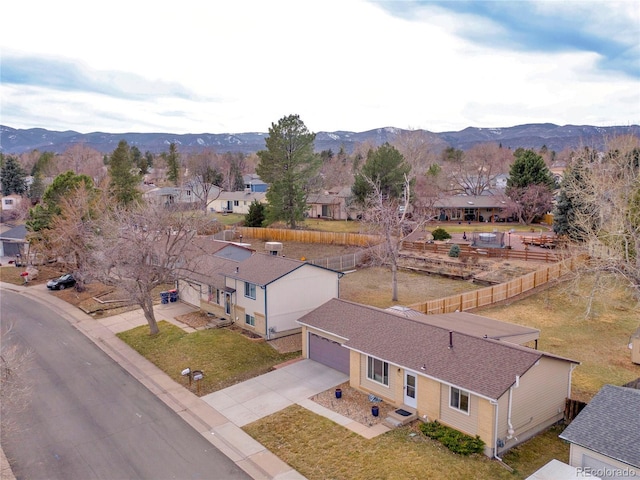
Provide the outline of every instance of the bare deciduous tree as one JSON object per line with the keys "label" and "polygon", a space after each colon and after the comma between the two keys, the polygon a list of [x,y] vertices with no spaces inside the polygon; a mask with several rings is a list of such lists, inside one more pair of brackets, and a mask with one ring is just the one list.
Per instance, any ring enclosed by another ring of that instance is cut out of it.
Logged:
{"label": "bare deciduous tree", "polygon": [[572,252],[581,251],[589,254],[590,260],[585,266],[585,270],[596,274],[596,285],[593,289],[598,288],[599,272],[613,272],[619,277],[626,279],[635,296],[640,299],[640,141],[637,137],[626,136],[616,138],[608,143],[608,152],[594,156],[587,148],[575,153],[574,162],[581,161],[581,175],[567,176],[561,186],[562,194],[580,207],[571,209],[570,216],[573,230],[580,233],[571,245]]}
{"label": "bare deciduous tree", "polygon": [[135,304],[140,306],[149,325],[151,336],[159,332],[153,308],[153,291],[156,287],[173,283],[179,270],[189,271],[188,261],[183,254],[197,234],[198,228],[205,228],[203,224],[206,220],[202,216],[187,212],[173,212],[156,205],[140,205],[128,210],[117,208],[102,217],[99,222],[100,233],[95,240],[95,246],[92,250],[92,262],[93,272],[97,279],[105,284],[121,288]]}
{"label": "bare deciduous tree", "polygon": [[479,144],[468,150],[460,160],[454,160],[446,162],[443,167],[451,180],[455,192],[473,196],[480,195],[491,189],[498,175],[508,172],[508,167],[513,158],[511,152],[501,148],[495,144]]}
{"label": "bare deciduous tree", "polygon": [[206,212],[208,203],[218,198],[222,190],[223,176],[221,172],[221,161],[216,153],[212,151],[205,151],[190,156],[187,160],[188,183],[191,187],[191,192],[198,200],[200,204],[200,209]]}
{"label": "bare deciduous tree", "polygon": [[391,198],[383,193],[379,183],[367,178],[372,190],[370,194],[366,199],[364,207],[363,222],[376,234],[381,235],[382,243],[372,250],[378,263],[390,266],[392,277],[392,301],[398,301],[397,276],[400,242],[405,236],[420,227],[423,223],[409,222],[406,217],[411,194],[410,189],[411,181],[405,174],[405,192],[403,199]]}

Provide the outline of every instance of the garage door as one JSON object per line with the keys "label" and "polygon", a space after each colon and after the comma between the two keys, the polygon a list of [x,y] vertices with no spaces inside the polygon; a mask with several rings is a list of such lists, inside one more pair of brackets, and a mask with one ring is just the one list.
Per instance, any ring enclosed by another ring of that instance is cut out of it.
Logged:
{"label": "garage door", "polygon": [[179,281],[179,295],[180,299],[184,302],[192,305],[200,309],[200,291],[201,285],[194,283],[189,283],[185,281]]}
{"label": "garage door", "polygon": [[309,358],[346,374],[349,374],[349,350],[338,343],[310,332],[309,337]]}

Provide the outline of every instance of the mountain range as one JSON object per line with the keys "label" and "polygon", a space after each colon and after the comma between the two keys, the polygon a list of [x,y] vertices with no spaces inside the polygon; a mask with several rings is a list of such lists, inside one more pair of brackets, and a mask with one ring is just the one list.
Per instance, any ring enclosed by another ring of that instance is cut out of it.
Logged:
{"label": "mountain range", "polygon": [[[386,142],[392,143],[409,132],[413,135],[417,134],[438,153],[448,147],[465,150],[482,143],[497,143],[509,149],[524,148],[539,149],[543,147],[559,152],[567,148],[575,149],[585,146],[601,150],[609,139],[622,135],[634,135],[640,137],[640,125],[602,127],[583,125],[568,125],[560,126],[550,123],[521,125],[503,128],[483,128],[469,127],[459,131],[435,133],[424,130],[412,131],[389,127],[360,132],[341,131],[316,133],[315,151],[331,150],[335,153],[342,148],[348,153],[352,152],[356,145],[366,143],[378,146]],[[84,134],[73,131],[54,131],[40,128],[18,129],[0,125],[0,152],[7,154],[18,154],[34,150],[61,153],[73,145],[79,143],[103,153],[111,153],[124,138],[130,146],[136,146],[143,152],[161,153],[167,151],[170,143],[175,142],[181,152],[194,152],[206,149],[212,149],[219,153],[232,152],[252,153],[265,148],[265,138],[269,134],[260,132],[215,134],[129,133],[114,133],[96,132]]]}

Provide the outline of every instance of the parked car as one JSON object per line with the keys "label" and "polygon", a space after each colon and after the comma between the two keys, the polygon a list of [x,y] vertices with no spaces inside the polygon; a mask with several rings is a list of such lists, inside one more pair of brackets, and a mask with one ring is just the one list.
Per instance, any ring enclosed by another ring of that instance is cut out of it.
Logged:
{"label": "parked car", "polygon": [[65,288],[72,287],[76,284],[76,281],[72,274],[65,274],[58,278],[51,280],[47,282],[47,288],[54,290],[64,290]]}

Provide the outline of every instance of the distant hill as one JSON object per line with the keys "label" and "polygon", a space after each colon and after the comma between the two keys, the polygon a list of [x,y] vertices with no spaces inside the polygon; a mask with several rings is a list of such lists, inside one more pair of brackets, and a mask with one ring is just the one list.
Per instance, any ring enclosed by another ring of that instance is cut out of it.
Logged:
{"label": "distant hill", "polygon": [[[161,153],[168,150],[170,143],[175,142],[183,152],[198,151],[208,148],[220,153],[231,152],[251,153],[264,149],[266,133],[255,132],[230,134],[209,134],[133,133],[116,134],[99,132],[84,134],[73,131],[53,131],[39,128],[27,129],[16,129],[6,126],[0,126],[0,152],[7,154],[17,154],[34,150],[61,153],[73,145],[81,143],[103,153],[109,153],[115,150],[119,141],[125,139],[131,146],[135,145],[143,152]],[[567,148],[577,148],[584,146],[602,149],[608,139],[625,134],[630,134],[640,137],[640,125],[604,127],[566,125],[544,124],[529,124],[503,128],[483,128],[469,127],[464,130],[438,133],[419,131],[436,152],[449,147],[466,150],[477,144],[486,143],[498,143],[507,148],[515,149],[520,147],[538,149],[543,146],[559,152]],[[368,142],[377,146],[397,139],[405,130],[389,127],[360,132],[317,132],[315,146],[317,151],[330,150],[337,152],[342,148],[350,154],[356,145]]]}

